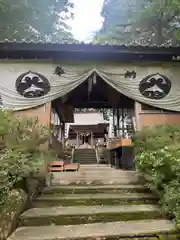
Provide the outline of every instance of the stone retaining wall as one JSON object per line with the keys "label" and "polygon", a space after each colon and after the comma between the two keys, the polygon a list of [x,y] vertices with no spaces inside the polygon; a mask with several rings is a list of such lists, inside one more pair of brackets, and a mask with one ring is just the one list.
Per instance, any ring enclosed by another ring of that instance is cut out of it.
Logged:
{"label": "stone retaining wall", "polygon": [[24,209],[26,205],[27,199],[27,194],[22,190],[18,189],[16,190],[12,190],[9,194],[6,202],[2,207],[2,209],[0,215],[0,240],[6,240],[10,233],[16,228],[18,221],[18,219],[20,215]]}
{"label": "stone retaining wall", "polygon": [[36,198],[39,193],[41,193],[44,186],[48,184],[47,182],[48,177],[50,179],[52,178],[47,173],[46,177],[40,176],[38,176],[35,178],[26,179],[26,193],[24,190],[20,189],[13,189],[9,194],[6,202],[2,207],[0,213],[0,240],[6,240],[9,235],[14,231],[18,224],[19,218],[19,217],[23,211],[30,207],[31,207],[32,200]]}

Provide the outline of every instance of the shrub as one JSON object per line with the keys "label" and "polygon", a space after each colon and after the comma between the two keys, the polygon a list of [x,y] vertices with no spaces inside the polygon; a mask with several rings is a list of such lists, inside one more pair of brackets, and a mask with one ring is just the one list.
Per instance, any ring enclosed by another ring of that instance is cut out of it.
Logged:
{"label": "shrub", "polygon": [[174,125],[169,124],[167,125],[157,125],[153,127],[144,127],[139,133],[138,131],[134,137],[134,140],[136,153],[143,151],[148,150],[152,151],[157,150],[166,146],[168,146],[175,145],[180,143],[180,125]]}
{"label": "shrub", "polygon": [[54,153],[49,152],[40,150],[40,146],[48,141],[49,137],[49,132],[47,128],[39,124],[37,119],[25,118],[19,119],[11,112],[0,110],[0,123],[1,121],[0,130],[0,180],[1,184],[0,193],[0,202],[4,202],[7,196],[7,194],[12,188],[19,187],[26,188],[22,185],[26,178],[34,177],[43,170],[41,169],[47,167],[47,161],[51,160],[51,157],[54,157]]}
{"label": "shrub", "polygon": [[165,125],[163,126],[156,126],[151,128],[145,127],[142,131],[137,133],[134,139],[134,143],[136,151],[136,165],[137,169],[144,177],[148,185],[151,189],[155,189],[160,196],[163,209],[167,213],[171,216],[175,217],[178,226],[180,227],[180,125]]}

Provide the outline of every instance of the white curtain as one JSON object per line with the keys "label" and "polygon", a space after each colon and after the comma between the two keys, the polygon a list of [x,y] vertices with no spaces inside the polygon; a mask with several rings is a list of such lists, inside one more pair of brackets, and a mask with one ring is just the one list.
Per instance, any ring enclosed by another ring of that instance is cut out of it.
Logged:
{"label": "white curtain", "polygon": [[[44,62],[36,61],[32,62],[24,61],[9,61],[0,61],[0,93],[4,108],[15,110],[21,110],[30,108],[44,104],[65,95],[77,87],[91,76],[94,72],[100,76],[105,82],[121,93],[134,100],[157,107],[169,110],[180,111],[180,70],[178,64],[157,63],[159,64],[145,63],[114,64],[110,63],[109,64],[81,63],[74,63]],[[43,75],[49,82],[50,86],[50,91],[45,95],[40,97],[30,98],[25,97],[19,94],[16,88],[16,81],[21,74],[28,73],[29,71]],[[159,74],[169,79],[171,83],[171,88],[169,93],[161,99],[151,99],[142,95],[139,90],[139,85],[144,78],[152,74],[156,75]],[[126,71],[136,71],[136,78],[125,78],[124,75]],[[64,73],[60,76],[53,73],[57,65],[63,67]]]}

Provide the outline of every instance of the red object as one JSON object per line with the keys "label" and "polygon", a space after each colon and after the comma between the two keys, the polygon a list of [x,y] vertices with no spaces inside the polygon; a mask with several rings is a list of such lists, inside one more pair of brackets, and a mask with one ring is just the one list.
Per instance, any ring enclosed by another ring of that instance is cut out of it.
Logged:
{"label": "red object", "polygon": [[55,172],[70,171],[78,171],[79,169],[79,164],[75,163],[69,164],[65,164],[64,161],[53,161],[50,166],[50,172]]}
{"label": "red object", "polygon": [[79,169],[79,164],[75,163],[71,163],[73,164],[66,164],[64,167],[64,171],[78,171]]}
{"label": "red object", "polygon": [[64,170],[64,161],[53,161],[50,166],[50,171],[53,172],[60,172]]}

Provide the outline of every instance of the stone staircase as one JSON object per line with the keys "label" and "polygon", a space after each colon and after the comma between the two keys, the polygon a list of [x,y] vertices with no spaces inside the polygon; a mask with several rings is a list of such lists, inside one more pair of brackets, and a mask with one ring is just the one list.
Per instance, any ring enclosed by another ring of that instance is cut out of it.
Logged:
{"label": "stone staircase", "polygon": [[[127,239],[144,239],[149,240],[164,239],[178,239],[174,232],[175,225],[164,217],[157,203],[157,197],[153,195],[143,186],[138,184],[137,177],[135,172],[115,170],[103,165],[85,165],[81,167],[79,172],[65,173],[55,173],[52,186],[45,188],[43,194],[33,202],[31,208],[22,214],[20,219],[19,226],[14,233],[10,236],[8,240],[70,240],[80,240]],[[166,233],[174,233],[170,238],[167,238]],[[69,176],[73,173],[73,177]],[[157,238],[164,236],[163,238]]]}
{"label": "stone staircase", "polygon": [[74,156],[74,162],[82,164],[95,164],[97,163],[96,154],[94,149],[87,149],[81,148],[83,149],[75,149]]}

